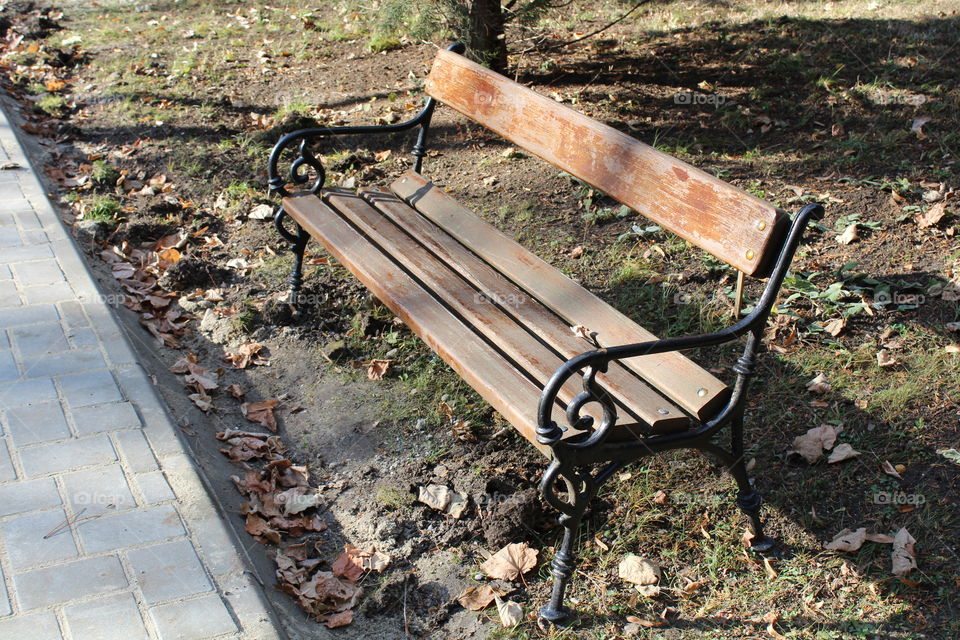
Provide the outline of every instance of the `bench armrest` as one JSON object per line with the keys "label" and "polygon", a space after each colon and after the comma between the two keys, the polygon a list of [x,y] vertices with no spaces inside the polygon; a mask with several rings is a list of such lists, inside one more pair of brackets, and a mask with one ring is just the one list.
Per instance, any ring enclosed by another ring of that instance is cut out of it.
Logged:
{"label": "bench armrest", "polygon": [[[318,194],[324,185],[325,172],[321,162],[310,150],[309,144],[317,139],[347,135],[388,134],[400,132],[422,126],[417,142],[411,151],[415,159],[415,169],[419,172],[424,154],[425,137],[436,103],[433,98],[429,98],[419,113],[410,120],[394,124],[311,128],[294,131],[281,137],[272,149],[268,162],[268,183],[270,192],[283,197],[291,197],[285,186],[290,183],[300,185],[307,183],[309,178],[308,166],[316,173],[316,177],[305,193]],[[284,174],[279,167],[283,153],[295,147],[299,147],[294,158]]]}
{"label": "bench armrest", "polygon": [[[597,349],[574,356],[558,368],[546,385],[541,395],[538,410],[537,440],[543,444],[552,446],[561,440],[564,429],[554,422],[551,415],[560,389],[573,376],[583,370],[583,391],[567,407],[567,420],[570,427],[580,429],[592,426],[590,418],[581,416],[582,407],[591,402],[598,402],[603,408],[604,420],[587,439],[572,446],[585,448],[603,441],[616,422],[616,409],[612,399],[596,381],[596,374],[605,372],[610,362],[640,356],[719,345],[751,333],[747,348],[751,362],[762,331],[804,231],[810,221],[822,219],[823,207],[818,204],[810,204],[801,209],[794,218],[763,292],[756,306],[749,314],[730,326],[712,333],[663,339]],[[725,415],[739,399],[740,394],[735,392],[721,415]]]}

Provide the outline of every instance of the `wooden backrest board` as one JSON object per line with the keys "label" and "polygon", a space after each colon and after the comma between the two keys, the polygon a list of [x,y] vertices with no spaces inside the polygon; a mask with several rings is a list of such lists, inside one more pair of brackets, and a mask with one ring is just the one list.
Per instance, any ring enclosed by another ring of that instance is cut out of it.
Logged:
{"label": "wooden backrest board", "polygon": [[776,256],[788,221],[786,214],[774,206],[677,159],[475,63],[458,54],[439,50],[426,84],[427,94],[539,157],[578,178],[749,275],[763,278]]}

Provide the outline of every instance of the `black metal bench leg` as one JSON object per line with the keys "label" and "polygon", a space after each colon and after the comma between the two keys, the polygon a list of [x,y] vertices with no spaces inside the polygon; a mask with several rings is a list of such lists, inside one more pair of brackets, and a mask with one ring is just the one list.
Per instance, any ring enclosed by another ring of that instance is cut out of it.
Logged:
{"label": "black metal bench leg", "polygon": [[[578,529],[587,507],[602,480],[590,475],[589,470],[579,471],[554,459],[541,481],[541,490],[546,501],[561,512],[559,522],[564,529],[563,540],[551,564],[553,583],[550,601],[540,609],[539,615],[541,624],[546,623],[554,625],[567,622],[573,613],[564,603],[566,588],[576,568],[576,549]],[[565,486],[561,491],[566,494],[566,500],[562,500],[558,494],[557,482],[562,482]]]}
{"label": "black metal bench leg", "polygon": [[293,306],[294,310],[293,316],[295,320],[299,320],[302,314],[301,299],[300,295],[303,282],[303,264],[305,251],[309,238],[309,234],[301,227],[297,224],[297,233],[295,241],[291,245],[290,249],[294,254],[295,259],[294,268],[289,279],[290,289],[288,299],[289,303]]}
{"label": "black metal bench leg", "polygon": [[737,506],[750,520],[751,531],[754,537],[751,542],[751,550],[762,553],[770,550],[775,546],[775,541],[764,534],[762,522],[760,516],[761,497],[751,485],[744,458],[743,431],[743,416],[741,414],[734,417],[731,424],[731,434],[732,462],[727,468],[738,484]]}

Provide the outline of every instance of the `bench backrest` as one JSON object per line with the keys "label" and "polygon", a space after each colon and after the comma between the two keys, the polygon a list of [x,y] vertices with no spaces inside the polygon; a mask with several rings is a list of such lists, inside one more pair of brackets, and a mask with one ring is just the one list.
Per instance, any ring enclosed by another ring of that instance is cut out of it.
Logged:
{"label": "bench backrest", "polygon": [[750,276],[763,277],[776,256],[788,222],[786,214],[774,206],[677,159],[475,63],[458,54],[440,50],[425,85],[427,94],[492,130],[517,145],[587,183]]}

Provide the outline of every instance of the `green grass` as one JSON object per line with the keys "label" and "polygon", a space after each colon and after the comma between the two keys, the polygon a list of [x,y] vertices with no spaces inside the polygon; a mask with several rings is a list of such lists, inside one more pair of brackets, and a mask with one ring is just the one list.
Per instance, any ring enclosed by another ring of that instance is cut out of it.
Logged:
{"label": "green grass", "polygon": [[118,216],[122,207],[121,203],[114,197],[107,195],[95,196],[87,205],[84,211],[84,219],[100,221],[114,221]]}

